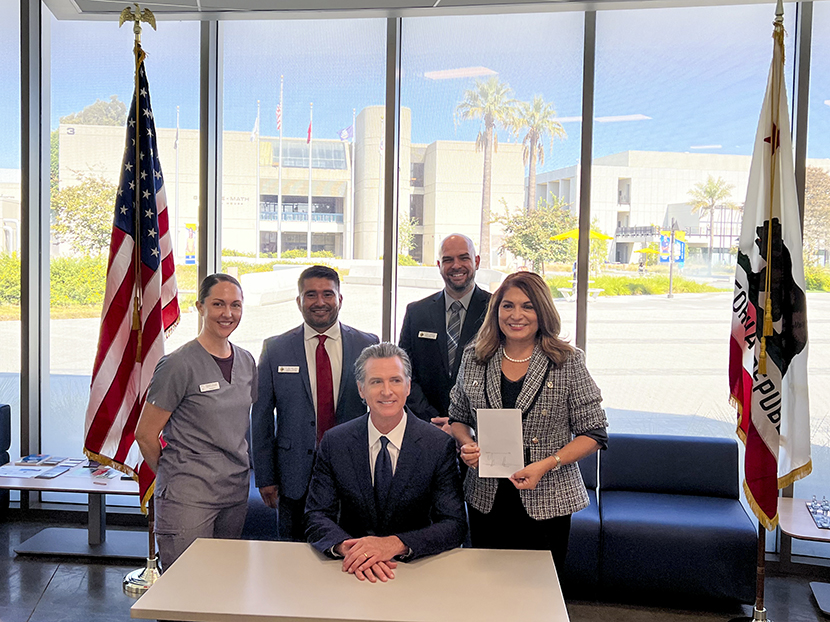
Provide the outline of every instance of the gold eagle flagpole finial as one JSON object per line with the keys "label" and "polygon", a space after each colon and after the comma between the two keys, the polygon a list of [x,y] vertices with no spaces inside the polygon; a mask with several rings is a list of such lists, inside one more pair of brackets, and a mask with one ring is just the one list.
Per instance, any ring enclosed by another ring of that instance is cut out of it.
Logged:
{"label": "gold eagle flagpole finial", "polygon": [[119,19],[119,27],[123,25],[125,22],[134,21],[133,29],[136,39],[136,43],[140,43],[141,27],[140,22],[147,22],[155,31],[157,28],[154,14],[150,10],[146,8],[142,10],[138,3],[134,3],[135,11],[129,6],[122,10]]}

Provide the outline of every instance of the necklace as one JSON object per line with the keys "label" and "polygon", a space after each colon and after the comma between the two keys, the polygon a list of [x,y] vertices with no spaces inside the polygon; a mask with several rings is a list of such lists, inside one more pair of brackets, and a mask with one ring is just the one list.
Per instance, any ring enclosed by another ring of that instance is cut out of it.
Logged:
{"label": "necklace", "polygon": [[527,357],[522,359],[515,359],[509,356],[503,348],[502,353],[503,351],[503,356],[509,361],[515,363],[525,363],[529,361],[532,357],[533,353]]}

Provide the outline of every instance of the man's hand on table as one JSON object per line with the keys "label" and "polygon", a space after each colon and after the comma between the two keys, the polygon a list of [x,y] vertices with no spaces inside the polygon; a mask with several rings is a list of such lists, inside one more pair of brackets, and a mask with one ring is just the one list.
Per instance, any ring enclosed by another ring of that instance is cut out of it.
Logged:
{"label": "man's hand on table", "polygon": [[335,552],[344,556],[342,567],[343,571],[354,575],[360,580],[368,580],[373,583],[378,580],[385,582],[394,578],[394,570],[397,566],[397,562],[392,559],[397,556],[406,554],[409,550],[397,536],[379,537],[371,536],[346,540],[335,547]]}

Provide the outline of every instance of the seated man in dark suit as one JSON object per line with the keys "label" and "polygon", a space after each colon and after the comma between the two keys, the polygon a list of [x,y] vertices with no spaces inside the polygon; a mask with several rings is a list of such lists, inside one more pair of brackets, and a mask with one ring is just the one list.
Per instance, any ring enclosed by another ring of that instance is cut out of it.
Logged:
{"label": "seated man in dark suit", "polygon": [[453,439],[438,428],[404,412],[411,381],[411,364],[405,352],[390,342],[366,347],[355,362],[355,376],[360,394],[368,405],[370,413],[326,431],[319,446],[306,503],[306,537],[319,552],[335,558],[343,558],[343,570],[373,582],[393,578],[397,560],[407,561],[434,554],[459,546],[466,536],[466,519]]}

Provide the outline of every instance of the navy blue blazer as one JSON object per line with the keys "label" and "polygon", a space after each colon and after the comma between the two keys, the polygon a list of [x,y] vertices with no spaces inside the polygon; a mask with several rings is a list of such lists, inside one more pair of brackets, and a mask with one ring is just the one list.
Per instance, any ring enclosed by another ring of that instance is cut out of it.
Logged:
{"label": "navy blue blazer", "polygon": [[[408,354],[412,363],[412,384],[407,406],[419,417],[427,421],[434,417],[447,417],[450,401],[449,394],[456,381],[464,347],[475,337],[485,318],[491,294],[475,286],[461,331],[455,362],[451,370],[448,363],[445,294],[443,290],[408,305],[398,343]],[[438,334],[435,339],[418,336],[426,333]]]}
{"label": "navy blue blazer", "polygon": [[329,556],[332,547],[349,538],[396,535],[414,553],[407,560],[435,554],[459,546],[466,536],[467,527],[454,441],[443,431],[409,414],[389,496],[388,507],[384,515],[379,515],[376,508],[369,461],[368,430],[368,414],[326,432],[320,444],[306,503],[306,538],[317,550]]}
{"label": "navy blue blazer", "polygon": [[[316,419],[305,351],[303,324],[288,332],[265,340],[258,367],[259,378],[258,397],[252,409],[252,450],[256,487],[278,484],[279,494],[291,499],[301,499],[306,492],[311,475],[316,444]],[[341,324],[343,353],[341,376],[335,415],[338,424],[351,420],[366,412],[366,408],[358,393],[354,372],[354,362],[365,347],[378,343],[378,336]]]}

